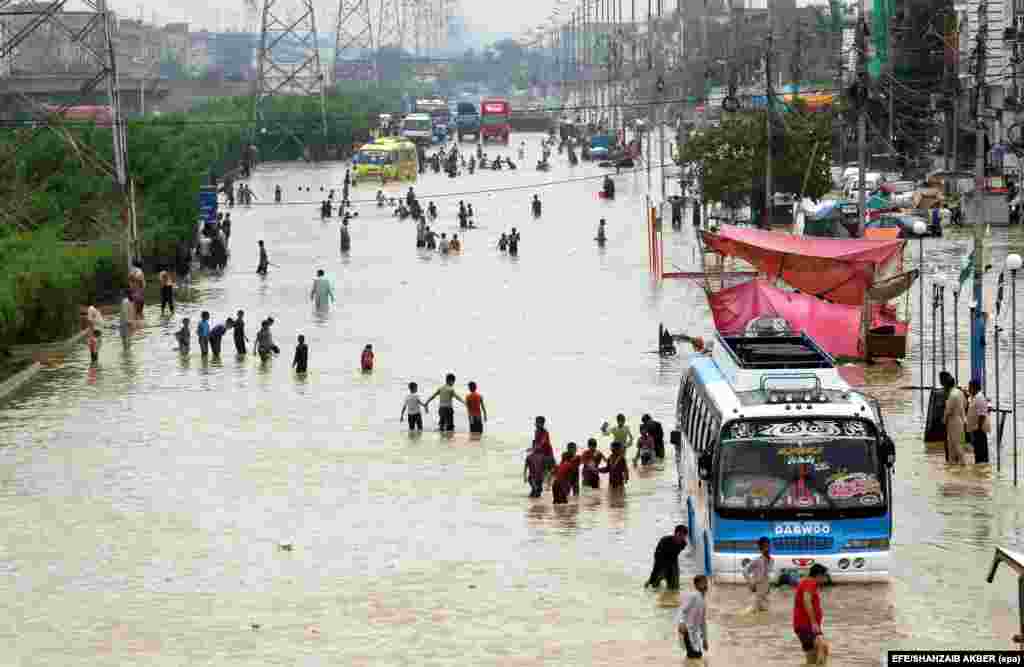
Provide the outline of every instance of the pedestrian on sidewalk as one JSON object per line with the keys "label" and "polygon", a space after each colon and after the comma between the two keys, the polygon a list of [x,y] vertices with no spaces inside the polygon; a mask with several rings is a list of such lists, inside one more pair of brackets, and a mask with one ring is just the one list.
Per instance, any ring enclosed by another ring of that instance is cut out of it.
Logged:
{"label": "pedestrian on sidewalk", "polygon": [[659,588],[661,581],[665,579],[668,590],[678,590],[680,574],[678,556],[687,548],[688,528],[681,524],[676,526],[672,535],[662,537],[657,544],[654,554],[654,562],[650,576],[643,588]]}
{"label": "pedestrian on sidewalk", "polygon": [[686,594],[682,599],[677,615],[676,620],[680,644],[685,651],[687,659],[700,659],[709,648],[706,620],[706,595],[708,588],[708,578],[704,575],[696,575],[693,579],[694,587],[696,592]]}
{"label": "pedestrian on sidewalk", "polygon": [[362,372],[367,373],[372,372],[374,367],[375,357],[372,346],[372,344],[367,344],[362,351],[360,362]]}
{"label": "pedestrian on sidewalk", "polygon": [[801,580],[797,587],[794,600],[793,627],[806,656],[807,664],[826,664],[830,651],[830,646],[823,634],[823,614],[820,597],[819,588],[828,580],[828,569],[820,563],[813,563],[810,568],[808,576]]}
{"label": "pedestrian on sidewalk", "polygon": [[202,357],[207,357],[209,350],[210,324],[209,322],[210,316],[209,311],[201,311],[201,318],[196,331]]}
{"label": "pedestrian on sidewalk", "polygon": [[245,334],[244,311],[238,310],[234,321],[233,334],[237,355],[245,355],[247,352],[247,344],[249,340]]}
{"label": "pedestrian on sidewalk", "polygon": [[989,403],[981,389],[981,383],[976,379],[972,379],[969,384],[969,392],[971,396],[967,416],[967,428],[974,451],[974,460],[975,464],[989,463],[988,435],[991,431],[991,423],[989,417]]}

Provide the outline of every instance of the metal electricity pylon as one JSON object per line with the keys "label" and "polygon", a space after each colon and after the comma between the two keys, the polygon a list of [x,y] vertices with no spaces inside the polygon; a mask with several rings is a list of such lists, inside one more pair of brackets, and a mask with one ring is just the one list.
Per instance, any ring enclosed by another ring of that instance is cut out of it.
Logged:
{"label": "metal electricity pylon", "polygon": [[350,79],[374,81],[378,80],[375,54],[377,46],[375,26],[370,0],[339,0],[334,60],[334,72],[335,82]]}
{"label": "metal electricity pylon", "polygon": [[[261,34],[257,62],[257,74],[254,84],[251,119],[254,127],[259,126],[261,132],[271,120],[266,113],[269,99],[284,96],[302,96],[314,99],[318,106],[321,133],[326,143],[327,129],[324,73],[321,66],[314,11],[311,0],[264,0],[261,15]],[[304,151],[308,146],[286,125],[280,125],[285,137],[296,141]]]}
{"label": "metal electricity pylon", "polygon": [[[81,84],[73,98],[60,105],[44,105],[14,91],[6,90],[0,78],[0,97],[21,99],[23,111],[35,116],[35,128],[21,136],[16,145],[16,151],[28,145],[40,132],[54,130],[80,154],[86,150],[66,128],[64,122],[69,110],[84,103],[91,103],[97,92],[105,88],[109,106],[106,117],[95,119],[101,124],[109,123],[112,130],[113,158],[112,163],[98,155],[91,155],[86,161],[110,176],[123,200],[121,255],[126,264],[140,257],[134,201],[134,190],[128,177],[128,161],[125,125],[122,119],[117,70],[117,58],[113,39],[116,17],[109,9],[105,0],[83,0],[84,10],[68,11],[68,0],[14,4],[8,0],[0,0],[0,24],[5,25],[0,37],[0,61],[16,63],[22,51],[38,54],[38,42],[49,42],[56,33],[70,51],[80,55],[74,72],[60,74],[81,80]],[[13,110],[16,106],[8,102],[5,107]],[[18,206],[18,202],[7,202],[12,206]]]}
{"label": "metal electricity pylon", "polygon": [[403,49],[405,45],[405,7],[407,0],[377,0],[376,23],[377,48],[388,48]]}

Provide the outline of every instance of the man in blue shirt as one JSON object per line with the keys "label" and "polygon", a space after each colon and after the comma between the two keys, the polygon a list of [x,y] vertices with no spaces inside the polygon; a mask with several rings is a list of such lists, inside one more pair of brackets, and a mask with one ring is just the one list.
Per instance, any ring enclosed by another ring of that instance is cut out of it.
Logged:
{"label": "man in blue shirt", "polygon": [[201,319],[197,327],[197,335],[201,351],[201,355],[204,357],[208,356],[210,332],[210,315],[208,311],[202,311],[201,315]]}

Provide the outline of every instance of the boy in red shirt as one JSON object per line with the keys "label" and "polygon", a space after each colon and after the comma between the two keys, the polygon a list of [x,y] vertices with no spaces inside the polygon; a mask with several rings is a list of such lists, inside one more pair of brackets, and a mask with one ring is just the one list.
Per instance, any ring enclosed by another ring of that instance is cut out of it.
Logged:
{"label": "boy in red shirt", "polygon": [[603,468],[599,468],[599,472],[609,474],[609,489],[623,491],[629,478],[628,466],[625,457],[623,444],[619,442],[613,442],[611,456],[607,459],[607,463]]}
{"label": "boy in red shirt", "polygon": [[554,504],[564,504],[568,503],[568,495],[572,484],[571,479],[574,475],[578,465],[573,454],[567,451],[562,454],[561,462],[556,469],[552,486],[553,500]]}
{"label": "boy in red shirt", "polygon": [[828,580],[828,569],[824,566],[816,562],[811,566],[808,576],[801,580],[796,590],[794,603],[793,622],[794,630],[800,641],[807,658],[807,664],[826,664],[831,649],[822,632],[823,615],[818,587]]}
{"label": "boy in red shirt", "polygon": [[470,433],[479,434],[483,433],[484,422],[487,422],[487,411],[482,397],[477,390],[477,384],[469,381],[468,386],[470,393],[466,395],[464,403],[466,407],[469,420],[469,429]]}
{"label": "boy in red shirt", "polygon": [[541,496],[544,481],[546,457],[542,449],[538,447],[534,447],[530,452],[526,458],[524,468],[524,483],[529,483],[531,489],[530,498],[538,498]]}
{"label": "boy in red shirt", "polygon": [[369,372],[373,370],[374,362],[374,355],[372,345],[368,344],[364,348],[361,357],[361,368],[363,372]]}
{"label": "boy in red shirt", "polygon": [[598,469],[605,458],[602,452],[597,449],[597,440],[594,438],[590,438],[587,444],[587,448],[580,457],[581,460],[583,484],[591,488],[600,488],[600,478]]}
{"label": "boy in red shirt", "polygon": [[535,418],[535,433],[533,443],[534,450],[539,447],[545,455],[545,468],[547,473],[553,471],[556,465],[553,448],[549,434],[545,427],[546,419],[542,415]]}

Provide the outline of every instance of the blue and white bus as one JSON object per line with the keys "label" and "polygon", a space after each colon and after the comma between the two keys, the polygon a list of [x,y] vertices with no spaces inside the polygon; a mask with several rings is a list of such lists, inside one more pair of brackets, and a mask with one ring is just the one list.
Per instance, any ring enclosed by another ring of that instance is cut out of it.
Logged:
{"label": "blue and white bus", "polygon": [[876,401],[852,389],[840,376],[833,359],[805,334],[784,333],[776,336],[716,336],[708,351],[692,354],[681,382],[677,404],[677,428],[670,434],[679,456],[680,485],[694,508],[694,529],[708,532],[712,575],[721,582],[742,583],[744,567],[757,556],[757,540],[762,537],[770,538],[777,570],[807,571],[814,562],[827,566],[834,581],[888,581],[892,530],[892,470],[895,450]]}

